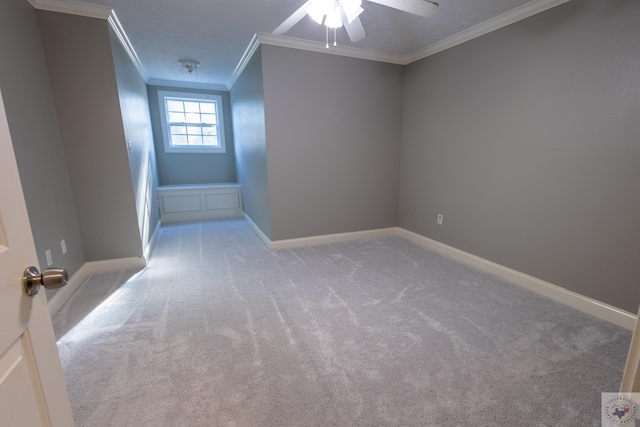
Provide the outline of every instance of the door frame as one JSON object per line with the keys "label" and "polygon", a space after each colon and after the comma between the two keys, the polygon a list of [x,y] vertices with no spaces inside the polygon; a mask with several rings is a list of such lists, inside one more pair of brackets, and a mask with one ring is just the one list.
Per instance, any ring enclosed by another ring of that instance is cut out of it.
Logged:
{"label": "door frame", "polygon": [[633,334],[630,346],[627,360],[621,384],[620,392],[623,393],[640,392],[640,308],[636,319],[636,323]]}

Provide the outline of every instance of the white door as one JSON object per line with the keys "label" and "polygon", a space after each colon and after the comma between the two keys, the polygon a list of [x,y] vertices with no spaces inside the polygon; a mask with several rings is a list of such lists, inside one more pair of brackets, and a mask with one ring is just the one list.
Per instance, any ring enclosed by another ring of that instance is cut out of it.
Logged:
{"label": "white door", "polygon": [[44,290],[33,297],[27,297],[22,289],[21,278],[26,267],[38,265],[33,239],[7,122],[4,104],[0,92],[0,426],[22,427],[41,426],[64,427],[73,426],[73,420]]}
{"label": "white door", "polygon": [[620,391],[623,393],[632,393],[630,392],[640,393],[640,311],[639,309],[637,320],[630,347]]}

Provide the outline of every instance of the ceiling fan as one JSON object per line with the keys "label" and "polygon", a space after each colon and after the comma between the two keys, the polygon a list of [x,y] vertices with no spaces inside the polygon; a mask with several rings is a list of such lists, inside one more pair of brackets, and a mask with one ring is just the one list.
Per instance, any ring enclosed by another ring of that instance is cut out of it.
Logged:
{"label": "ceiling fan", "polygon": [[[308,0],[276,29],[272,34],[281,35],[287,32],[307,15],[320,24],[324,24],[328,28],[334,29],[344,26],[349,38],[353,43],[366,38],[366,33],[359,16],[363,11],[362,6],[362,0]],[[365,0],[426,18],[432,15],[439,4],[426,0]]]}

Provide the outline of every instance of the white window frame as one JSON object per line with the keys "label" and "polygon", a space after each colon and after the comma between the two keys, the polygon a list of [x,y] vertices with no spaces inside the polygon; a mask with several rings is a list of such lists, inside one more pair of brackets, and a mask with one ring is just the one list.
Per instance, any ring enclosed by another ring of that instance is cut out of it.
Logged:
{"label": "white window frame", "polygon": [[[224,116],[223,99],[221,95],[173,91],[158,91],[158,99],[161,124],[165,153],[226,153],[226,144],[224,126]],[[177,147],[171,145],[170,133],[166,108],[166,98],[173,98],[188,99],[196,101],[200,101],[215,102],[216,106],[217,125],[218,139],[220,143],[219,147],[205,146],[183,146]]]}

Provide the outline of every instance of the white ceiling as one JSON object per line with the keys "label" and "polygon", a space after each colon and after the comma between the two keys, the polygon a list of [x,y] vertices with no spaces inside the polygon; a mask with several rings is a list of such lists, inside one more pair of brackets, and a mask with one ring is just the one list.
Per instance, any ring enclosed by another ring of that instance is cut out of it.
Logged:
{"label": "white ceiling", "polygon": [[[140,60],[149,81],[178,81],[200,85],[226,85],[231,77],[255,33],[271,33],[307,0],[84,0],[84,2],[112,7]],[[526,8],[530,10],[542,10],[558,3],[558,0],[438,0],[440,6],[431,18],[423,18],[363,0],[361,19],[368,36],[360,42],[351,43],[343,29],[339,29],[337,35],[339,45],[379,53],[407,56],[458,34],[502,15]],[[324,43],[325,36],[324,28],[306,17],[284,35],[293,38]],[[181,58],[200,60],[201,68],[189,75],[176,61]],[[36,0],[31,3],[68,3],[68,0]]]}

